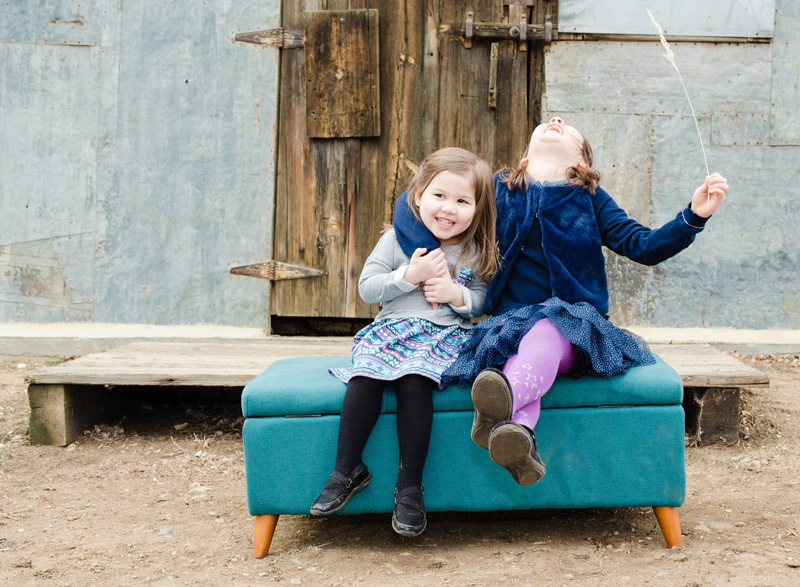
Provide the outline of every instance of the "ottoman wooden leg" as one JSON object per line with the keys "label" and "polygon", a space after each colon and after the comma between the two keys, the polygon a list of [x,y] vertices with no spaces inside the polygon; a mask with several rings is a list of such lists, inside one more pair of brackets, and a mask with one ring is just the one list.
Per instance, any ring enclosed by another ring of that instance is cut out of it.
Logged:
{"label": "ottoman wooden leg", "polygon": [[254,558],[263,558],[268,554],[276,525],[278,521],[279,515],[255,515]]}
{"label": "ottoman wooden leg", "polygon": [[653,510],[658,521],[659,525],[666,540],[668,547],[678,547],[683,545],[679,516],[679,507],[653,506]]}

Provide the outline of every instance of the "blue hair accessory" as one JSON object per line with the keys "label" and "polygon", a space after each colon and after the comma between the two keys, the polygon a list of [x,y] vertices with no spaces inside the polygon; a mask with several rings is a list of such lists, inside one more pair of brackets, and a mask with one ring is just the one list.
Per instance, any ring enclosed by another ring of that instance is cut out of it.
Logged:
{"label": "blue hair accessory", "polygon": [[462,267],[459,272],[457,280],[457,283],[466,287],[470,285],[474,280],[476,276],[474,272],[470,269],[466,267]]}

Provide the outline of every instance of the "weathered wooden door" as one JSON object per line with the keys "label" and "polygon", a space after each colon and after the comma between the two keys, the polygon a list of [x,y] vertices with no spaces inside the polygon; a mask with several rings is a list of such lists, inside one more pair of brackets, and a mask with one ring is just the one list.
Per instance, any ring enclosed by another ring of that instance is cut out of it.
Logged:
{"label": "weathered wooden door", "polygon": [[539,113],[541,54],[548,14],[555,14],[555,2],[539,0],[326,0],[286,0],[282,9],[282,39],[299,39],[284,44],[304,46],[281,49],[277,174],[273,260],[323,271],[322,275],[299,279],[273,281],[271,312],[274,321],[289,317],[342,318],[372,318],[379,308],[365,304],[358,295],[357,282],[363,263],[380,236],[384,223],[392,222],[395,200],[404,190],[415,166],[430,152],[443,146],[459,146],[477,153],[493,165],[518,163]]}

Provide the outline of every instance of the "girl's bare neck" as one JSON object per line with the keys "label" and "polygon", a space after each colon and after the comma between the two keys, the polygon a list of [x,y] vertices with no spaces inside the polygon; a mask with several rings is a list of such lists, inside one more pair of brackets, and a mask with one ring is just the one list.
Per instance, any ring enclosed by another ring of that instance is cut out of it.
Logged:
{"label": "girl's bare neck", "polygon": [[539,161],[541,162],[531,162],[526,169],[526,173],[533,179],[540,182],[552,181],[561,181],[567,179],[567,167],[557,164]]}

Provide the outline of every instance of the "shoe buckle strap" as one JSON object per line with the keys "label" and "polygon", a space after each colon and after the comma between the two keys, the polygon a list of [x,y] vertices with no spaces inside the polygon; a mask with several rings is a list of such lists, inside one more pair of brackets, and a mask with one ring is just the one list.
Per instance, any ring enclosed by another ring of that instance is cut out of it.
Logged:
{"label": "shoe buckle strap", "polygon": [[342,474],[338,471],[334,470],[331,477],[343,485],[348,489],[353,485],[355,479],[349,478]]}
{"label": "shoe buckle strap", "polygon": [[421,486],[408,486],[403,489],[399,491],[395,487],[395,501],[398,501],[407,495],[412,494],[417,494],[424,495],[424,486],[420,485]]}

